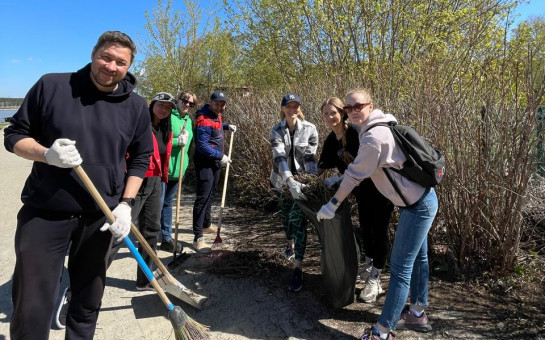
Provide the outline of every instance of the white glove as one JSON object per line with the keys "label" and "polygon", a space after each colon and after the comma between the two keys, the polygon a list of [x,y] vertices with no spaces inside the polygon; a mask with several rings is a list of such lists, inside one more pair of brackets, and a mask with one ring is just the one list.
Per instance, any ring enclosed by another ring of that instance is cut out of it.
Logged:
{"label": "white glove", "polygon": [[317,214],[317,220],[319,221],[325,219],[331,219],[335,216],[335,212],[337,208],[330,202],[326,203],[328,204],[323,205]]}
{"label": "white glove", "polygon": [[231,159],[226,155],[224,154],[220,162],[221,162],[221,166],[226,166],[228,164],[232,163]]}
{"label": "white glove", "polygon": [[186,145],[188,141],[189,134],[187,130],[182,130],[180,134],[177,138],[177,145],[181,147]]}
{"label": "white glove", "polygon": [[233,132],[236,132],[237,128],[235,125],[231,125],[230,123],[229,128],[229,130]]}
{"label": "white glove", "polygon": [[331,190],[333,187],[342,181],[344,175],[341,175],[339,176],[336,175],[325,179],[324,182],[325,187]]}
{"label": "white glove", "polygon": [[288,184],[289,190],[293,198],[297,200],[307,200],[306,196],[303,194],[301,190],[306,187],[306,185],[294,180],[294,179],[290,177],[291,179],[292,180],[288,180]]}
{"label": "white glove", "polygon": [[114,238],[116,238],[116,242],[119,242],[125,238],[129,234],[131,227],[131,208],[128,204],[120,203],[112,212],[115,217],[115,221],[111,224],[107,222],[99,229],[102,231],[110,230]]}
{"label": "white glove", "polygon": [[76,142],[65,138],[61,138],[54,141],[50,148],[46,149],[44,156],[47,164],[55,166],[62,168],[73,168],[81,164],[82,162],[81,156],[75,146]]}

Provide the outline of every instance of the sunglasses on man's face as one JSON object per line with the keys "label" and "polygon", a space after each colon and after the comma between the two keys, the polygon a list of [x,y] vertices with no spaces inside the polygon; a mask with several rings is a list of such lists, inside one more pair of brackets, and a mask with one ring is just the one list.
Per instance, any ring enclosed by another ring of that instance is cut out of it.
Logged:
{"label": "sunglasses on man's face", "polygon": [[186,99],[181,99],[180,101],[183,103],[181,104],[188,105],[192,108],[196,105],[195,104],[194,102],[191,102]]}
{"label": "sunglasses on man's face", "polygon": [[342,108],[348,113],[352,112],[353,109],[355,112],[359,112],[366,106],[372,103],[369,102],[367,103],[355,103],[353,106],[347,105]]}

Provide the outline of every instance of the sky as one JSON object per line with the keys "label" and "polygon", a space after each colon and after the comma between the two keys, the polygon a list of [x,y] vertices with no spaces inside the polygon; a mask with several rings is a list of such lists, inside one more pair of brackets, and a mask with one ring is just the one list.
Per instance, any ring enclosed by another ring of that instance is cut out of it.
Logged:
{"label": "sky", "polygon": [[[87,1],[81,0],[20,0],[16,1],[0,0],[0,97],[22,98],[42,74],[54,72],[71,72],[80,69],[89,62],[92,49],[100,35],[106,30],[119,30],[129,35],[139,47],[144,45],[148,38],[145,28],[146,21],[145,10],[152,11],[158,1],[149,0],[110,1],[98,0]],[[545,16],[545,0],[531,0],[529,4],[521,4],[518,9],[519,21],[534,16]],[[203,18],[214,9],[216,0],[199,0],[199,5],[203,10]],[[174,0],[174,8],[183,10],[183,0]],[[143,56],[140,52],[136,57],[136,62]]]}

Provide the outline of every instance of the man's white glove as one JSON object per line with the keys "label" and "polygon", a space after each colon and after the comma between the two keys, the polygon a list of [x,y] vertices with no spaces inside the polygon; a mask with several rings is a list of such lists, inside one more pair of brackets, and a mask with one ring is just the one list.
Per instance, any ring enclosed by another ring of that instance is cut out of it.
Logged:
{"label": "man's white glove", "polygon": [[189,134],[187,130],[182,130],[180,134],[177,138],[177,145],[181,147],[186,145],[188,141]]}
{"label": "man's white glove", "polygon": [[306,185],[299,182],[290,177],[291,179],[292,180],[288,180],[288,184],[289,190],[293,198],[297,200],[307,200],[306,196],[302,193],[302,189],[306,187]]}
{"label": "man's white glove", "polygon": [[324,184],[326,187],[327,188],[331,190],[336,185],[342,181],[344,175],[339,175],[341,176],[334,175],[336,176],[329,177],[324,180]]}
{"label": "man's white glove", "polygon": [[231,159],[226,155],[224,154],[220,162],[221,162],[221,166],[225,167],[228,164],[232,163]]}
{"label": "man's white glove", "polygon": [[235,125],[231,125],[230,123],[229,128],[229,130],[233,132],[236,132],[237,128]]}
{"label": "man's white glove", "polygon": [[335,216],[335,212],[337,208],[338,207],[334,206],[331,202],[326,203],[328,204],[323,205],[317,214],[317,220],[320,221],[324,219],[331,219]]}
{"label": "man's white glove", "polygon": [[61,138],[54,141],[50,148],[46,149],[44,156],[47,164],[55,166],[62,168],[73,168],[81,164],[82,162],[81,156],[75,146],[76,142],[65,138]]}
{"label": "man's white glove", "polygon": [[128,204],[120,203],[112,212],[115,217],[115,221],[111,224],[107,222],[99,229],[102,231],[110,230],[113,236],[116,240],[116,242],[119,242],[125,238],[129,234],[131,227],[131,208]]}

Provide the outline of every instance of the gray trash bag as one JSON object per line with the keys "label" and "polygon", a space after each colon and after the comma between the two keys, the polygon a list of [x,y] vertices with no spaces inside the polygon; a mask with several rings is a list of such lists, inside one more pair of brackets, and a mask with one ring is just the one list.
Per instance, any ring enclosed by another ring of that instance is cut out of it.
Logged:
{"label": "gray trash bag", "polygon": [[323,282],[326,300],[335,308],[341,308],[354,302],[356,280],[358,272],[359,257],[360,257],[359,251],[354,234],[348,205],[344,203],[338,208],[334,219],[318,221],[316,217],[317,212],[305,205],[305,202],[297,201],[299,206],[305,215],[317,229],[321,245],[321,261]]}

